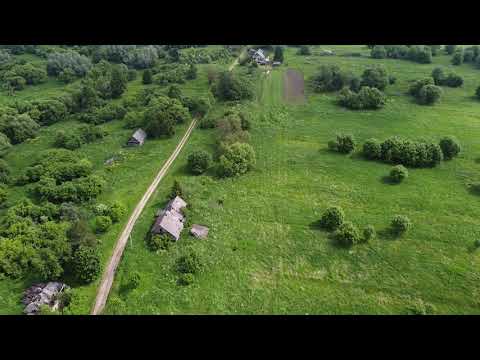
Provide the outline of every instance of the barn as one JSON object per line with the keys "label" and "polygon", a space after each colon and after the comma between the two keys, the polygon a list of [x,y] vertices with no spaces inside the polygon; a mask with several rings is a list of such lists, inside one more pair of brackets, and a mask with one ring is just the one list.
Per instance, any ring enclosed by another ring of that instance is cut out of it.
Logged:
{"label": "barn", "polygon": [[184,226],[185,217],[182,213],[182,209],[186,207],[187,203],[181,198],[177,196],[168,203],[165,209],[162,210],[157,214],[157,218],[152,228],[152,234],[156,235],[167,234],[174,240],[178,241]]}
{"label": "barn", "polygon": [[129,146],[142,146],[144,143],[146,139],[147,135],[145,131],[141,129],[138,129],[132,136],[128,141],[127,144]]}

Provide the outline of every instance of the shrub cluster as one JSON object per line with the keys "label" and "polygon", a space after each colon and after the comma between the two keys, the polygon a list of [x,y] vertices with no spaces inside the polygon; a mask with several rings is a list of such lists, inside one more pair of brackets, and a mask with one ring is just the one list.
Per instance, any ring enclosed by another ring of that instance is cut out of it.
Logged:
{"label": "shrub cluster", "polygon": [[380,144],[380,151],[378,154],[378,142],[372,139],[368,141],[371,144],[366,147],[364,145],[364,153],[367,158],[374,160],[381,160],[388,163],[399,164],[411,167],[432,167],[437,165],[443,158],[443,154],[439,145],[433,143],[420,141],[417,142],[401,138],[402,137],[394,136],[387,139]]}
{"label": "shrub cluster", "polygon": [[432,72],[432,77],[434,81],[435,85],[442,86],[455,87],[453,88],[462,86],[464,81],[462,77],[452,72],[445,74],[444,69],[440,67],[436,67]]}
{"label": "shrub cluster", "polygon": [[348,154],[354,151],[356,144],[356,142],[353,136],[354,135],[346,134],[338,134],[335,141],[329,141],[328,146],[331,151],[336,151],[341,153]]}
{"label": "shrub cluster", "polygon": [[417,80],[410,86],[409,90],[409,94],[413,95],[417,99],[419,103],[427,105],[435,104],[434,103],[441,99],[442,94],[442,89],[434,84],[434,79],[430,77]]}
{"label": "shrub cluster", "polygon": [[209,153],[203,150],[199,150],[192,153],[188,156],[187,162],[189,170],[195,175],[199,175],[203,173],[210,167],[211,161],[211,157]]}
{"label": "shrub cluster", "polygon": [[329,231],[333,231],[337,229],[341,225],[343,224],[345,217],[344,213],[342,208],[337,206],[333,206],[326,209],[321,218],[320,223],[321,227]]}
{"label": "shrub cluster", "polygon": [[54,143],[55,147],[64,148],[70,150],[74,150],[80,148],[84,144],[90,143],[105,137],[106,133],[104,130],[99,127],[92,125],[83,125],[78,128],[79,129],[66,131],[67,130],[61,130],[57,132]]}
{"label": "shrub cluster", "polygon": [[256,162],[255,152],[252,146],[246,143],[236,142],[230,145],[227,145],[222,155],[220,156],[219,163],[218,173],[220,177],[232,177],[244,174],[253,168]]}
{"label": "shrub cluster", "polygon": [[329,92],[338,91],[345,87],[350,87],[351,85],[353,76],[349,73],[341,70],[339,66],[335,65],[322,65],[317,73],[313,75],[310,81],[312,87],[315,92]]}
{"label": "shrub cluster", "polygon": [[247,99],[252,99],[254,95],[254,86],[252,82],[245,76],[235,73],[227,71],[219,73],[215,83],[212,84],[212,92],[215,97],[216,98],[221,101],[237,101]]}
{"label": "shrub cluster", "polygon": [[[390,58],[403,59],[409,60],[420,63],[432,63],[432,46],[406,45],[375,45],[371,51],[371,57],[378,59]],[[434,52],[436,53],[438,49],[436,46]]]}
{"label": "shrub cluster", "polygon": [[342,89],[338,97],[338,103],[342,106],[355,110],[368,109],[378,109],[382,107],[386,104],[386,97],[379,89],[365,86],[366,87],[362,87],[358,93],[352,91],[347,88]]}

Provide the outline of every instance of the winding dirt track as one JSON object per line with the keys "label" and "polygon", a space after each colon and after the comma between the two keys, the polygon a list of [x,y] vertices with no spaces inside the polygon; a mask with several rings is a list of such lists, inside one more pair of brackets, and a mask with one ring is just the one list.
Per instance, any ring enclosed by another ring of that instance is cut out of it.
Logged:
{"label": "winding dirt track", "polygon": [[123,253],[133,228],[149,199],[156,189],[170,167],[184,146],[196,124],[197,120],[193,119],[185,134],[172,154],[165,163],[150,186],[149,187],[136,207],[117,242],[115,248],[108,265],[104,272],[97,294],[95,302],[90,315],[96,315],[101,314],[106,303],[110,290],[112,286],[116,270],[120,262]]}

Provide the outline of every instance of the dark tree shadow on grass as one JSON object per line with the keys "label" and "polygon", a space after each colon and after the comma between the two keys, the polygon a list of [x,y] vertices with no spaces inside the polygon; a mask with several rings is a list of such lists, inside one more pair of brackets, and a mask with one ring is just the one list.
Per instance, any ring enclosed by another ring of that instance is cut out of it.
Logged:
{"label": "dark tree shadow on grass", "polygon": [[387,240],[388,240],[392,241],[401,239],[403,234],[398,234],[393,231],[392,228],[385,228],[385,229],[378,231],[377,234],[378,239]]}
{"label": "dark tree shadow on grass", "polygon": [[399,185],[400,183],[392,179],[390,176],[386,175],[387,176],[383,176],[380,181],[381,181],[381,183],[389,185]]}

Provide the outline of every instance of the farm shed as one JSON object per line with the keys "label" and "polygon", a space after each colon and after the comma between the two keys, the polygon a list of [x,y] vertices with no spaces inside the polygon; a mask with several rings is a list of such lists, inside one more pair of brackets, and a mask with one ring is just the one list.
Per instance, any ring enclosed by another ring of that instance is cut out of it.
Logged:
{"label": "farm shed", "polygon": [[201,225],[195,224],[193,224],[191,229],[190,232],[193,236],[197,238],[204,239],[208,236],[209,228]]}
{"label": "farm shed", "polygon": [[55,309],[58,305],[56,298],[67,286],[65,284],[58,282],[50,282],[46,284],[42,283],[33,285],[25,291],[24,296],[22,302],[25,306],[24,313],[28,315],[33,315],[38,313],[42,305],[47,305]]}
{"label": "farm shed", "polygon": [[152,228],[152,234],[167,234],[172,237],[175,241],[179,240],[182,229],[183,230],[185,218],[181,210],[188,205],[184,200],[177,196],[168,203],[165,209],[161,210],[157,215],[157,218]]}
{"label": "farm shed", "polygon": [[132,136],[128,141],[127,144],[129,146],[139,146],[143,145],[146,139],[147,135],[145,131],[141,129],[138,129]]}

